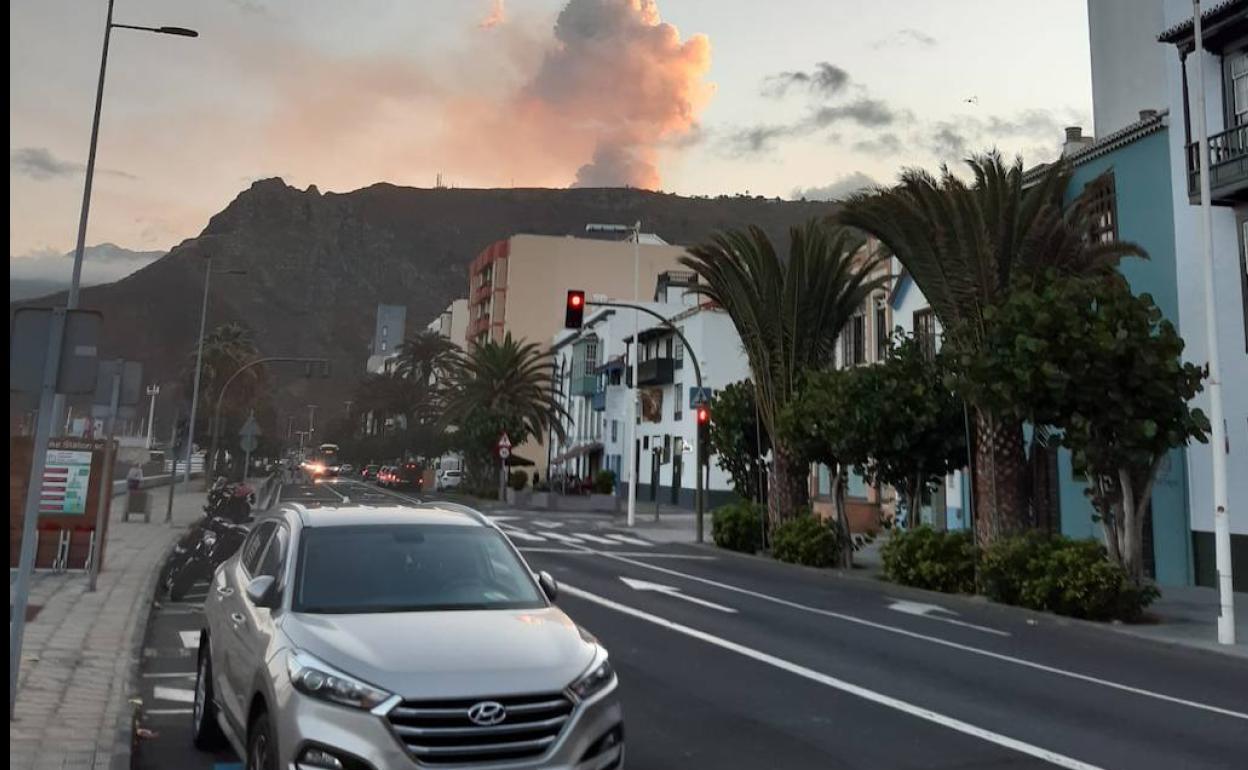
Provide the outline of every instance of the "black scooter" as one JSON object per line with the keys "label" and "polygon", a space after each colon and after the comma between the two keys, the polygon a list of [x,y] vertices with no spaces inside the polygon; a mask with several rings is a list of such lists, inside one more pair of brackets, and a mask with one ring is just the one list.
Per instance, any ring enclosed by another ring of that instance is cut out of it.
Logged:
{"label": "black scooter", "polygon": [[209,494],[209,501],[205,508],[205,516],[179,541],[165,566],[159,585],[173,602],[181,600],[197,582],[210,578],[218,566],[233,555],[241,546],[249,531],[242,523],[249,519],[255,496],[250,487],[242,484],[232,485],[216,485]]}

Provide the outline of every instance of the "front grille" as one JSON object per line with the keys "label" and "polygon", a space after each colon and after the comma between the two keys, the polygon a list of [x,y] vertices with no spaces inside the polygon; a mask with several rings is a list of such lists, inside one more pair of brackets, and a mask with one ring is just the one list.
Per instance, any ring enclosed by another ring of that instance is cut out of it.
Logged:
{"label": "front grille", "polygon": [[[531,758],[543,754],[557,740],[573,709],[573,702],[562,692],[542,695],[430,701],[403,701],[386,715],[393,729],[415,760],[428,764],[474,764]],[[474,705],[490,701],[503,705],[506,714],[497,724],[483,725],[472,722],[468,712]]]}

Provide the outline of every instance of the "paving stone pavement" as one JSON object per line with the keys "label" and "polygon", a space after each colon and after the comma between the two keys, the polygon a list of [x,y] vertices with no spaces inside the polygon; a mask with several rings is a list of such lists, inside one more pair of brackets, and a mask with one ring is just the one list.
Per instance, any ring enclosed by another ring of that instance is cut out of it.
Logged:
{"label": "paving stone pavement", "polygon": [[29,603],[42,606],[36,618],[26,625],[16,707],[10,723],[10,770],[125,770],[129,767],[131,699],[134,695],[140,649],[157,573],[163,558],[184,528],[202,514],[203,492],[179,492],[174,499],[173,526],[164,523],[165,494],[154,495],[152,523],[120,521],[123,498],[115,497],[105,561],[94,593],[87,592],[85,573],[35,573]]}

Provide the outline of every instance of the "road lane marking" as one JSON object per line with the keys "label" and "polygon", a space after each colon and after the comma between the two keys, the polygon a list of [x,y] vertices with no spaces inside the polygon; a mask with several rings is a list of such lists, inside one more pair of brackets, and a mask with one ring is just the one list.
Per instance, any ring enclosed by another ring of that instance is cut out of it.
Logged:
{"label": "road lane marking", "polygon": [[1008,632],[959,620],[936,613],[947,613],[951,615],[957,615],[954,611],[938,605],[888,597],[891,603],[888,605],[888,609],[910,615],[960,626],[987,633],[1008,637],[1013,636]]}
{"label": "road lane marking", "polygon": [[[657,552],[625,551],[613,551],[617,555],[628,556],[636,558],[657,559],[677,559],[699,561],[713,561],[718,559],[714,556],[695,554],[681,554]],[[557,547],[544,547],[522,546],[518,549],[524,553],[539,553],[584,556],[592,556],[601,554],[606,552],[592,549],[577,549]]]}
{"label": "road lane marking", "polygon": [[726,583],[625,557],[616,553],[603,551],[600,555],[625,563],[764,600],[783,606],[930,642],[962,651],[1134,694],[1248,721],[1248,714],[1120,683],[984,649],[826,609],[806,605]]}
{"label": "road lane marking", "polygon": [[623,543],[648,547],[653,547],[654,544],[648,541],[626,535],[611,533],[606,536]]}
{"label": "road lane marking", "polygon": [[737,610],[730,607],[705,600],[696,597],[683,594],[678,588],[662,584],[620,576],[620,580],[634,590],[656,592],[667,596],[684,600],[702,606],[730,614],[736,614]]}
{"label": "road lane marking", "polygon": [[154,699],[184,703],[194,703],[194,690],[188,689],[157,686],[153,690]]}
{"label": "road lane marking", "polygon": [[147,709],[142,712],[146,716],[167,716],[188,715],[192,713],[192,709]]}
{"label": "road lane marking", "polygon": [[577,537],[592,543],[615,546],[620,544],[615,541],[596,535],[587,533],[577,532],[573,534]]}
{"label": "road lane marking", "polygon": [[851,683],[770,654],[615,601],[564,583],[560,589],[568,594],[755,660],[815,682],[886,707],[1036,758],[1070,770],[1101,770],[1099,767],[986,729],[917,705]]}
{"label": "road lane marking", "polygon": [[186,649],[197,649],[200,644],[200,638],[201,634],[199,630],[181,631],[178,632],[182,645]]}
{"label": "road lane marking", "polygon": [[533,523],[538,526],[549,529],[559,528],[563,526],[563,522],[555,522],[547,520],[534,520]]}
{"label": "road lane marking", "polygon": [[193,678],[198,674],[194,671],[190,671],[188,672],[174,672],[148,673],[141,674],[143,678],[155,679],[172,678]]}
{"label": "road lane marking", "polygon": [[545,542],[547,538],[518,529],[500,527],[501,531],[510,538],[519,539],[528,542]]}
{"label": "road lane marking", "polygon": [[543,532],[543,536],[562,542],[574,544],[579,544],[581,543],[580,539],[576,536],[557,533],[552,531]]}

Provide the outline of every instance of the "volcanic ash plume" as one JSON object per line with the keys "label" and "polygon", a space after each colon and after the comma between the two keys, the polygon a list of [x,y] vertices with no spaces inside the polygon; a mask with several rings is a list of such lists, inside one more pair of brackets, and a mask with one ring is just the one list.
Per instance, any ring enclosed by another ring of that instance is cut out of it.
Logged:
{"label": "volcanic ash plume", "polygon": [[655,0],[571,0],[559,15],[555,27],[555,44],[520,98],[560,121],[560,133],[573,133],[592,140],[593,156],[577,170],[574,186],[631,186],[655,190],[661,185],[657,162],[660,147],[693,133],[697,116],[713,94],[713,86],[703,80],[710,67],[710,40],[697,34],[682,42],[676,27],[661,21]]}

